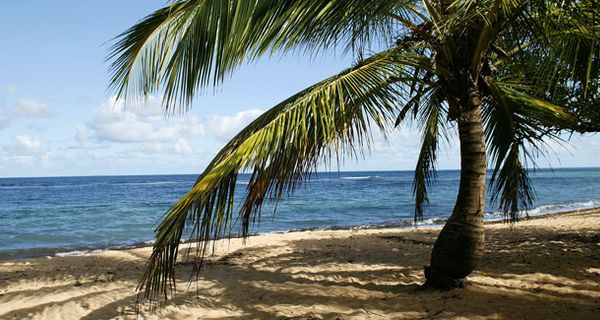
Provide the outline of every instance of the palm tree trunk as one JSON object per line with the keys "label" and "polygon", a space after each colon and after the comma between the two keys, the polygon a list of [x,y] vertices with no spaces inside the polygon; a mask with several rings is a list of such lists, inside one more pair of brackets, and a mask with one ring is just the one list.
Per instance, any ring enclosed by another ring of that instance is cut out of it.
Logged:
{"label": "palm tree trunk", "polygon": [[472,111],[463,112],[457,121],[459,130],[461,157],[460,187],[453,212],[440,233],[433,248],[429,267],[425,267],[426,286],[444,289],[464,286],[464,278],[473,271],[483,256],[484,248],[484,236],[483,215],[485,207],[486,161],[486,154],[481,112],[476,106]]}

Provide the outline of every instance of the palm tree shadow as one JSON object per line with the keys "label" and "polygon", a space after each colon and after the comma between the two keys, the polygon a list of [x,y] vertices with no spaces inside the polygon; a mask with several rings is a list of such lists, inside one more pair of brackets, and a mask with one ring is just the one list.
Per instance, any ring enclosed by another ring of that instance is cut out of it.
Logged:
{"label": "palm tree shadow", "polygon": [[[340,234],[311,239],[287,240],[264,247],[245,247],[221,257],[210,257],[192,287],[188,287],[188,276],[193,268],[193,263],[184,260],[177,264],[178,294],[154,314],[149,312],[146,305],[142,306],[141,318],[172,318],[283,319],[319,316],[325,319],[366,318],[422,318],[479,317],[517,318],[530,316],[534,313],[551,318],[570,315],[583,319],[597,308],[597,282],[588,269],[598,265],[595,233],[552,232],[542,229],[517,229],[513,231],[488,231],[488,251],[479,271],[474,274],[469,288],[443,292],[419,290],[423,277],[423,266],[427,264],[436,232],[427,231],[417,233],[388,231],[363,234]],[[135,318],[136,295],[133,291],[92,309],[81,319]],[[126,273],[119,272],[120,279],[135,283],[139,277],[140,264],[139,260],[121,266],[132,270]],[[557,310],[547,307],[548,303],[563,306],[564,313],[549,314]],[[38,307],[20,310],[27,313]],[[525,302],[530,308],[519,308]],[[525,289],[520,284],[529,284]]]}
{"label": "palm tree shadow", "polygon": [[[526,317],[532,313],[530,308],[518,308],[525,301],[542,316],[553,318],[546,304],[556,303],[565,307],[561,309],[583,319],[597,308],[597,282],[590,281],[591,274],[582,265],[592,267],[598,263],[595,233],[549,232],[545,229],[516,229],[496,238],[493,231],[488,231],[489,242],[487,255],[479,271],[474,274],[471,287],[447,292],[419,291],[423,276],[423,266],[427,264],[436,233],[421,233],[417,236],[405,233],[387,233],[289,241],[274,246],[258,248],[245,248],[218,259],[211,260],[200,275],[200,282],[211,283],[213,289],[189,292],[179,297],[175,304],[191,304],[206,310],[217,310],[225,308],[233,312],[230,318],[257,318],[261,319],[290,318],[311,312],[326,319],[346,316],[367,318],[379,314],[393,318],[411,315],[417,317],[450,316],[484,317]],[[191,265],[181,264],[179,274],[185,274],[191,270]],[[491,285],[487,279],[506,281],[506,285]],[[532,283],[527,289],[519,288],[518,281]],[[569,268],[567,263],[579,258],[577,267]],[[465,301],[480,302],[475,307],[465,307]],[[531,261],[527,264],[528,257],[537,257]]]}
{"label": "palm tree shadow", "polygon": [[[339,238],[287,241],[279,245],[255,248],[251,247],[244,248],[217,259],[209,259],[198,277],[198,287],[187,290],[187,278],[180,278],[179,294],[163,308],[157,310],[156,317],[171,318],[186,312],[181,306],[201,311],[192,314],[201,317],[212,312],[220,314],[220,318],[243,319],[251,318],[256,319],[291,318],[311,311],[325,318],[337,318],[340,312],[320,310],[317,306],[328,306],[335,305],[363,314],[385,308],[388,300],[399,294],[407,296],[417,294],[422,275],[420,262],[427,258],[427,250],[418,256],[396,254],[405,246],[425,245],[408,242],[399,245],[396,238],[352,236],[348,238]],[[133,295],[99,308],[86,315],[83,319],[94,319],[119,316],[134,316],[135,296]],[[184,261],[177,264],[177,274],[184,277],[192,271],[193,263]],[[128,312],[114,314],[119,306]],[[379,304],[373,304],[373,297],[378,298]],[[392,245],[396,247],[381,250]]]}

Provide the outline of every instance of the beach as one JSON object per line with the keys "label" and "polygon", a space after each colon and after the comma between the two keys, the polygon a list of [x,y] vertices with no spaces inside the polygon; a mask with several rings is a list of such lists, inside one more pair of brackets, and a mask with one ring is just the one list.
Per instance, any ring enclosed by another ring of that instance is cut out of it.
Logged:
{"label": "beach", "polygon": [[600,319],[600,75],[600,1],[352,1],[122,1],[2,1],[3,49],[0,59],[0,259],[0,320],[19,319],[276,319],[280,320],[447,319]]}
{"label": "beach", "polygon": [[[467,288],[442,292],[421,290],[423,267],[428,264],[429,254],[440,227],[400,229],[336,230],[275,233],[250,237],[244,245],[240,239],[220,240],[197,281],[190,286],[188,280],[192,266],[184,260],[177,267],[178,291],[174,299],[153,312],[143,306],[140,318],[149,319],[597,319],[600,309],[600,208],[550,215],[522,221],[516,224],[490,223],[486,225],[486,254],[477,271],[472,274]],[[67,256],[4,261],[0,263],[0,319],[135,319],[135,289],[151,247]],[[189,245],[182,245],[183,252]]]}

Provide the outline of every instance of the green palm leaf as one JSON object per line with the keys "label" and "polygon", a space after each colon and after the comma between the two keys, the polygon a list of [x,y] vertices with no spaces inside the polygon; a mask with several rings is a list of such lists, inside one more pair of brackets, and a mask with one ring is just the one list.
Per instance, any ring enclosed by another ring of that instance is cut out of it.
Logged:
{"label": "green palm leaf", "polygon": [[423,99],[423,103],[419,121],[419,126],[421,127],[423,140],[416,166],[413,182],[413,193],[415,197],[415,208],[414,223],[423,219],[424,208],[428,203],[428,194],[427,189],[435,180],[436,161],[438,152],[440,137],[446,137],[444,125],[444,119],[447,115],[443,102],[443,96],[438,87],[433,86],[426,99]]}
{"label": "green palm leaf", "polygon": [[346,0],[321,1],[317,0],[292,1],[286,0],[253,0],[237,1],[194,0],[190,1],[175,1],[169,6],[157,11],[123,33],[113,47],[110,59],[114,60],[111,66],[112,76],[111,85],[122,98],[130,92],[135,96],[152,94],[163,87],[165,107],[172,108],[176,105],[189,106],[198,89],[218,85],[242,63],[255,60],[266,53],[285,52],[292,50],[303,50],[313,54],[332,47],[360,50],[372,43],[389,43],[396,31],[397,17],[403,17],[404,21],[411,21],[414,1],[384,0],[380,1]]}
{"label": "green palm leaf", "polygon": [[[235,217],[240,219],[242,236],[247,236],[249,228],[267,198],[278,199],[287,192],[291,192],[316,170],[318,164],[332,158],[356,157],[358,146],[368,144],[371,124],[375,124],[384,134],[394,125],[391,121],[398,112],[396,101],[402,96],[402,87],[390,79],[405,74],[404,79],[410,79],[410,68],[422,62],[418,56],[406,55],[390,50],[361,61],[356,66],[306,89],[272,108],[246,127],[223,148],[199,178],[193,188],[170,209],[156,231],[156,242],[140,287],[147,299],[167,292],[173,288],[172,277],[180,240],[187,225],[193,225],[193,239],[199,242],[197,255],[199,264],[205,254],[209,240],[231,235]],[[235,212],[234,203],[235,188],[238,173],[252,171],[246,195],[239,212]]]}
{"label": "green palm leaf", "polygon": [[[433,182],[440,139],[447,130],[461,127],[461,154],[464,165],[457,205],[434,247],[428,281],[441,275],[455,280],[471,273],[483,249],[482,227],[484,204],[486,150],[492,169],[491,196],[511,220],[517,219],[519,210],[532,204],[533,193],[527,173],[538,155],[544,155],[547,140],[560,140],[560,130],[597,131],[600,114],[597,107],[600,69],[600,3],[596,0],[567,1],[557,0],[368,0],[242,0],[238,1],[192,0],[174,2],[142,20],[119,37],[111,54],[112,87],[121,98],[163,94],[167,111],[189,107],[194,96],[207,88],[219,86],[238,66],[267,55],[293,52],[314,55],[329,49],[340,49],[360,57],[370,47],[393,47],[358,62],[355,66],[302,91],[270,109],[235,136],[217,155],[187,194],[169,210],[156,231],[156,243],[139,288],[147,299],[174,289],[173,271],[181,238],[190,231],[192,240],[198,241],[197,262],[200,267],[210,239],[232,235],[239,222],[244,237],[254,221],[259,220],[264,202],[276,201],[302,184],[322,163],[356,157],[369,145],[372,125],[385,133],[408,116],[421,129],[423,140],[412,187],[416,199],[415,220],[421,219],[428,199],[427,187]],[[234,201],[238,173],[252,172],[248,188],[238,210]],[[458,238],[465,243],[447,245]],[[454,236],[468,231],[470,236]]]}
{"label": "green palm leaf", "polygon": [[492,98],[485,101],[486,135],[488,139],[488,152],[492,159],[492,175],[490,185],[492,197],[492,203],[499,202],[501,208],[508,218],[513,221],[517,221],[519,209],[530,207],[534,199],[534,195],[528,175],[528,166],[535,166],[535,156],[532,152],[545,153],[545,144],[550,140],[560,140],[557,132],[549,129],[553,126],[571,127],[575,119],[566,109],[547,101],[528,94],[524,89],[530,89],[530,86],[507,81],[494,81],[488,78],[486,82]]}

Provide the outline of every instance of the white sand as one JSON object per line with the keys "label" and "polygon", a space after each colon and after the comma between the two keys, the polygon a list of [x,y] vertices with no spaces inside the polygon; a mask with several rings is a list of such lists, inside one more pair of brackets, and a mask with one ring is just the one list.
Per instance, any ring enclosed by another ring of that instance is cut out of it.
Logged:
{"label": "white sand", "polygon": [[[192,289],[186,291],[190,265],[179,265],[179,293],[171,303],[153,314],[143,311],[141,319],[460,319],[600,319],[600,210],[590,210],[578,213],[556,215],[520,222],[513,228],[505,224],[486,225],[487,251],[479,270],[470,277],[471,287],[444,292],[418,291],[423,279],[423,266],[427,265],[432,244],[439,229],[316,231],[276,234],[252,237],[244,247],[239,239],[219,243],[217,252]],[[150,249],[142,248],[74,256],[0,262],[0,319],[134,319],[135,287]]]}

